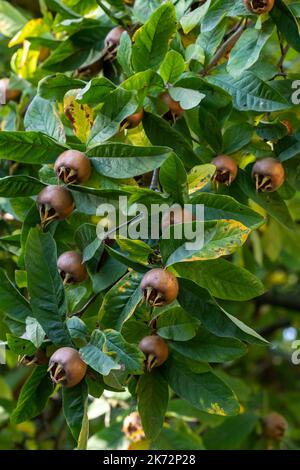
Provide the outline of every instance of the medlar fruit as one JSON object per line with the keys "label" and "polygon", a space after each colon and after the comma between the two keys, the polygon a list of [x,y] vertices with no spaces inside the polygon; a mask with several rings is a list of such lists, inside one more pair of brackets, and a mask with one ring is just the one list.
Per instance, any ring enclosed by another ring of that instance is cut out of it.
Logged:
{"label": "medlar fruit", "polygon": [[140,350],[145,354],[146,358],[146,367],[148,371],[152,370],[154,367],[158,367],[162,365],[167,359],[169,354],[169,349],[167,344],[160,336],[156,335],[147,336],[142,339],[139,344]]}
{"label": "medlar fruit", "polygon": [[119,46],[122,33],[126,31],[122,26],[118,26],[114,28],[107,34],[107,35],[104,41],[104,44],[105,48],[109,48],[113,47],[114,48]]}
{"label": "medlar fruit", "polygon": [[260,15],[266,13],[270,12],[273,8],[274,6],[275,0],[244,0],[244,4],[248,11],[254,14]]}
{"label": "medlar fruit", "polygon": [[44,226],[54,220],[63,220],[69,216],[73,212],[75,205],[71,193],[65,188],[61,186],[55,185],[51,185],[44,188],[39,194],[37,198],[37,205],[40,213],[41,223]]}
{"label": "medlar fruit", "polygon": [[131,129],[137,127],[141,122],[144,116],[144,110],[143,108],[141,109],[135,113],[129,116],[122,122],[121,127],[125,126],[127,129]]}
{"label": "medlar fruit", "polygon": [[259,192],[273,192],[277,190],[281,187],[284,182],[285,178],[285,171],[283,165],[279,161],[272,157],[268,157],[257,161],[253,167],[252,172],[252,176],[255,180],[256,186],[256,190]]}
{"label": "medlar fruit", "polygon": [[281,415],[275,412],[270,413],[270,414],[263,418],[263,432],[264,436],[273,440],[279,441],[283,438],[288,429],[288,423],[286,419]]}
{"label": "medlar fruit", "polygon": [[127,438],[134,442],[137,442],[143,439],[145,439],[145,435],[143,429],[141,418],[138,412],[132,412],[132,413],[125,417],[124,421],[123,422],[122,432],[124,433]]}
{"label": "medlar fruit", "polygon": [[78,283],[85,281],[88,275],[87,271],[86,266],[82,261],[82,256],[78,252],[74,251],[67,251],[60,256],[57,261],[57,266],[61,276],[65,284],[69,284]]}
{"label": "medlar fruit", "polygon": [[69,388],[73,387],[78,384],[82,381],[86,374],[87,369],[87,365],[82,359],[78,351],[70,347],[64,347],[57,350],[51,357],[49,361],[49,366],[48,370],[50,374],[51,379],[54,384],[60,384],[65,387]]}
{"label": "medlar fruit", "polygon": [[67,150],[61,154],[55,162],[54,169],[58,178],[66,184],[80,184],[86,181],[90,178],[91,172],[91,165],[90,161],[85,154],[79,151],[75,150]]}
{"label": "medlar fruit", "polygon": [[161,306],[167,305],[171,303],[177,298],[179,290],[179,285],[177,279],[173,274],[166,270],[161,268],[156,268],[147,272],[144,276],[141,282],[141,289],[143,293],[144,297],[149,305],[156,307]]}
{"label": "medlar fruit", "polygon": [[4,79],[0,79],[0,96],[4,97],[6,103],[8,103],[10,101],[14,101],[18,99],[22,91],[18,90],[9,89],[9,79],[7,78],[2,78]]}
{"label": "medlar fruit", "polygon": [[181,224],[191,222],[195,220],[195,218],[191,212],[188,209],[179,207],[172,208],[171,206],[170,210],[167,211],[163,214],[161,224],[162,231],[166,229],[171,225]]}
{"label": "medlar fruit", "polygon": [[179,102],[175,101],[170,95],[169,92],[166,91],[160,95],[160,98],[165,104],[169,109],[173,116],[178,117],[180,117],[184,112],[183,108],[181,107]]}
{"label": "medlar fruit", "polygon": [[215,183],[224,185],[228,186],[236,179],[238,171],[238,167],[235,161],[230,157],[226,155],[220,155],[213,159],[211,163],[216,166],[216,170],[213,176],[212,181]]}

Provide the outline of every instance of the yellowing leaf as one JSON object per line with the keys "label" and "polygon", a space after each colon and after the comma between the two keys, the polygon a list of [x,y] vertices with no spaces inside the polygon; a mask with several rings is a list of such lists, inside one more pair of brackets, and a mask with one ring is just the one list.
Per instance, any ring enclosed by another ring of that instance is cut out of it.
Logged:
{"label": "yellowing leaf", "polygon": [[215,172],[216,167],[214,165],[210,164],[206,164],[202,165],[199,165],[194,167],[191,171],[188,176],[188,180],[189,192],[191,194],[201,189],[207,185],[211,180],[211,179]]}
{"label": "yellowing leaf", "polygon": [[89,105],[85,104],[80,104],[76,101],[77,91],[79,90],[71,90],[64,96],[64,112],[66,116],[71,123],[75,134],[81,142],[86,142],[88,138],[91,128],[93,124],[93,110]]}
{"label": "yellowing leaf", "polygon": [[49,28],[45,23],[42,18],[37,18],[39,19],[33,19],[28,22],[11,40],[9,43],[9,47],[13,47],[24,42],[28,37],[36,37],[41,36],[50,30],[49,29]]}

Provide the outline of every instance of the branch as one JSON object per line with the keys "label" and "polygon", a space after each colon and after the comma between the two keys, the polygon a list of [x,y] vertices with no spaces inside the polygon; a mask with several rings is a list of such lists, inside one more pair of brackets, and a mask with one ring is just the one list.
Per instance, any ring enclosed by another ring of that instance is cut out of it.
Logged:
{"label": "branch", "polygon": [[281,74],[285,76],[286,76],[286,73],[284,71],[284,65],[283,67],[284,61],[289,50],[289,45],[286,45],[284,48],[282,41],[280,33],[278,29],[277,28],[277,33],[279,41],[280,48],[281,54],[280,58],[277,65]]}
{"label": "branch", "polygon": [[292,311],[300,312],[300,296],[293,294],[281,294],[271,291],[261,296],[256,299],[256,305],[259,307],[263,305],[268,305],[280,307],[285,308]]}

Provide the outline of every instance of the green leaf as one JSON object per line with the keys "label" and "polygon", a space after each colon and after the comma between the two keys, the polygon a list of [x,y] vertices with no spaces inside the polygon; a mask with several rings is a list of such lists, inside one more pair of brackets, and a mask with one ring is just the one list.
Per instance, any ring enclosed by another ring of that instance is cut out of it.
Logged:
{"label": "green leaf", "polygon": [[57,141],[63,144],[66,142],[66,138],[64,128],[58,113],[53,103],[37,95],[32,101],[27,109],[24,121],[25,131],[38,131],[47,135]]}
{"label": "green leaf", "polygon": [[68,18],[80,18],[80,14],[79,16],[75,11],[68,7],[60,0],[45,0],[46,3],[49,8],[50,9],[56,12],[62,14],[60,15],[65,16]]}
{"label": "green leaf", "polygon": [[62,101],[65,94],[70,90],[75,89],[84,88],[86,84],[84,81],[77,79],[72,78],[60,73],[48,76],[44,78],[39,82],[38,89],[38,93],[42,98],[55,100]]}
{"label": "green leaf", "polygon": [[15,321],[25,323],[25,321],[28,316],[32,316],[32,312],[30,306],[28,302],[16,288],[9,279],[5,273],[1,268],[0,270],[0,296],[1,298],[0,311],[6,314],[10,318]]}
{"label": "green leaf", "polygon": [[232,197],[220,194],[204,193],[199,193],[190,200],[191,204],[204,204],[204,221],[215,220],[229,219],[238,221],[247,227],[251,228],[253,230],[257,228],[265,222],[262,216],[253,210],[237,201]]}
{"label": "green leaf", "polygon": [[49,233],[42,233],[39,229],[35,228],[30,231],[27,239],[25,257],[25,262],[28,279],[28,289],[31,301],[32,315],[40,324],[50,340],[57,346],[70,346],[72,343],[65,321],[66,315],[66,302],[63,283],[57,268],[56,247],[55,241]]}
{"label": "green leaf", "polygon": [[120,369],[120,365],[114,360],[112,356],[102,351],[106,341],[104,334],[100,330],[95,330],[92,335],[89,343],[85,346],[80,349],[80,353],[85,363],[98,372],[102,375],[107,376],[111,370],[116,370]]}
{"label": "green leaf", "polygon": [[185,63],[182,55],[177,52],[171,49],[166,55],[160,67],[159,72],[165,83],[172,83],[176,82],[185,69]]}
{"label": "green leaf", "polygon": [[80,104],[87,104],[95,106],[103,103],[109,94],[117,88],[111,81],[104,77],[99,78],[95,78],[88,82],[77,94],[76,101],[80,102]]}
{"label": "green leaf", "polygon": [[247,123],[238,123],[233,125],[226,129],[223,136],[223,146],[224,144],[223,152],[227,155],[234,153],[240,150],[248,144],[250,143],[252,137],[253,131],[253,127]]}
{"label": "green leaf", "polygon": [[132,75],[131,59],[132,57],[132,44],[131,39],[128,33],[127,32],[123,32],[121,36],[120,43],[117,52],[117,60],[122,68],[125,74],[125,75],[129,76]]}
{"label": "green leaf", "polygon": [[60,154],[67,149],[67,147],[58,143],[50,137],[39,132],[9,131],[0,132],[0,160],[5,159],[30,164],[53,163]]}
{"label": "green leaf", "polygon": [[205,108],[207,107],[203,104],[199,108],[198,118],[199,116],[199,124],[201,132],[201,137],[205,139],[210,146],[216,153],[221,153],[223,145],[223,140],[220,123],[216,116]]}
{"label": "green leaf", "polygon": [[278,29],[283,35],[287,41],[290,46],[298,52],[300,52],[300,34],[299,25],[294,15],[289,6],[285,4],[282,0],[276,0],[275,4],[270,14],[271,17]]}
{"label": "green leaf", "polygon": [[200,320],[204,327],[216,336],[222,337],[237,338],[243,341],[250,343],[266,344],[268,342],[252,329],[235,317],[224,310],[211,296],[207,290],[202,288],[190,280],[180,278],[179,283],[180,287],[179,292],[178,301],[188,314],[197,319]]}
{"label": "green leaf", "polygon": [[146,438],[153,440],[158,436],[163,426],[164,418],[167,409],[169,398],[168,384],[161,373],[157,368],[150,373],[146,373],[139,378],[137,388],[137,394],[138,408]]}
{"label": "green leaf", "polygon": [[181,18],[180,23],[185,34],[187,34],[195,28],[201,21],[205,15],[210,6],[211,2],[211,0],[207,0],[204,4],[186,14]]}
{"label": "green leaf", "polygon": [[26,197],[35,195],[39,193],[45,186],[45,185],[38,180],[32,177],[23,175],[18,175],[14,176],[8,176],[0,179],[0,197],[12,198],[19,197]]}
{"label": "green leaf", "polygon": [[1,34],[8,37],[12,37],[23,28],[27,21],[26,17],[17,9],[12,5],[9,2],[0,0],[0,28]]}
{"label": "green leaf", "polygon": [[134,35],[134,43],[132,49],[132,63],[135,71],[142,71],[149,68],[156,69],[158,68],[168,50],[168,45],[170,40],[176,31],[176,15],[174,7],[171,3],[167,3],[162,5],[153,13],[149,19]]}
{"label": "green leaf", "polygon": [[45,336],[45,333],[43,329],[36,319],[32,317],[27,317],[26,320],[26,335],[27,339],[33,343],[36,348],[39,348],[42,344],[44,340]]}
{"label": "green leaf", "polygon": [[272,82],[266,82],[250,71],[246,71],[240,78],[233,78],[228,74],[220,74],[208,77],[209,82],[225,90],[232,96],[235,108],[242,111],[272,112],[288,109],[292,106],[289,100],[272,86]]}
{"label": "green leaf", "polygon": [[192,263],[178,263],[171,268],[178,276],[191,280],[203,288],[208,289],[211,295],[221,299],[242,301],[249,300],[260,295],[264,292],[264,288],[260,280],[250,272],[245,269],[235,265],[224,259],[220,258],[212,261],[196,261]]}
{"label": "green leaf", "polygon": [[161,167],[159,175],[159,179],[161,184],[164,189],[172,198],[175,202],[183,205],[187,201],[188,197],[188,193],[187,176],[184,166],[181,160],[174,154],[165,161]]}
{"label": "green leaf", "polygon": [[18,424],[30,420],[40,414],[43,410],[49,397],[53,391],[53,387],[47,372],[47,366],[37,366],[25,383],[19,396],[17,406],[11,416],[11,422],[14,424]]}
{"label": "green leaf", "polygon": [[247,351],[247,349],[243,343],[236,339],[216,337],[208,331],[203,328],[200,328],[195,337],[189,341],[184,342],[169,342],[169,347],[184,356],[196,361],[203,362],[221,363],[233,360],[244,355]]}
{"label": "green leaf", "polygon": [[134,177],[152,171],[161,166],[164,161],[171,155],[173,155],[172,150],[166,147],[140,147],[119,143],[106,143],[108,144],[97,145],[88,150],[87,154],[91,159],[93,165],[96,171],[105,176],[118,179]]}
{"label": "green leaf", "polygon": [[124,340],[123,336],[118,331],[110,330],[105,330],[104,332],[106,340],[105,348],[108,352],[112,352],[116,353],[118,362],[126,369],[126,372],[133,374],[141,374],[143,370],[144,362],[145,358],[143,353],[139,349],[137,346],[131,344]]}
{"label": "green leaf", "polygon": [[7,340],[9,349],[15,353],[21,356],[32,356],[36,350],[36,348],[31,341],[30,341],[26,339],[20,338],[11,334],[7,334]]}
{"label": "green leaf", "polygon": [[200,160],[195,154],[191,145],[184,136],[173,128],[162,118],[153,114],[145,113],[143,124],[146,134],[152,144],[166,146],[174,150],[178,157],[181,158],[187,168],[192,168],[194,165],[199,164]]}
{"label": "green leaf", "polygon": [[183,398],[198,409],[202,410],[208,413],[223,416],[235,415],[239,412],[240,406],[232,391],[217,377],[211,372],[206,372],[198,374],[193,372],[182,363],[169,359],[166,365],[162,368],[167,381],[176,394]]}
{"label": "green leaf", "polygon": [[91,130],[88,142],[89,147],[99,144],[110,138],[119,131],[120,125],[125,118],[136,112],[138,105],[135,94],[134,92],[128,91],[122,88],[118,88],[110,93],[106,99],[104,104],[100,112],[97,116],[93,126]]}
{"label": "green leaf", "polygon": [[184,110],[188,110],[194,108],[199,105],[200,102],[205,98],[205,94],[202,93],[197,90],[194,90],[189,88],[185,88],[178,86],[174,86],[170,88],[169,89],[169,93],[173,100],[174,100],[180,103],[180,105]]}
{"label": "green leaf", "polygon": [[84,380],[74,387],[62,389],[63,407],[63,411],[68,425],[73,436],[76,441],[78,441],[87,410],[88,388]]}
{"label": "green leaf", "polygon": [[189,340],[195,336],[199,325],[199,322],[195,319],[191,318],[181,307],[176,306],[168,309],[165,311],[157,318],[156,323],[157,331],[158,335],[167,340],[180,341],[184,342]]}
{"label": "green leaf", "polygon": [[224,17],[228,16],[229,12],[234,6],[237,3],[236,0],[214,0],[210,6],[202,22],[201,32],[207,32],[212,30],[222,21]]}
{"label": "green leaf", "polygon": [[142,298],[142,293],[140,288],[140,284],[142,276],[140,274],[132,272],[125,276],[111,288],[105,296],[99,313],[99,318],[101,323],[104,328],[111,328],[119,331],[122,327],[123,323],[131,317]]}

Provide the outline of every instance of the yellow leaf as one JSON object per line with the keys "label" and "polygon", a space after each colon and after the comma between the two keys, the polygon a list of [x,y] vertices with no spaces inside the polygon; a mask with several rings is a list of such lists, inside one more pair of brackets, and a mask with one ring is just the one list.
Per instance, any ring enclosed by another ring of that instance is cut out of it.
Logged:
{"label": "yellow leaf", "polygon": [[76,100],[77,90],[71,90],[64,96],[64,112],[66,116],[71,123],[75,134],[81,142],[86,142],[93,124],[93,111],[91,107],[85,104],[79,104]]}

